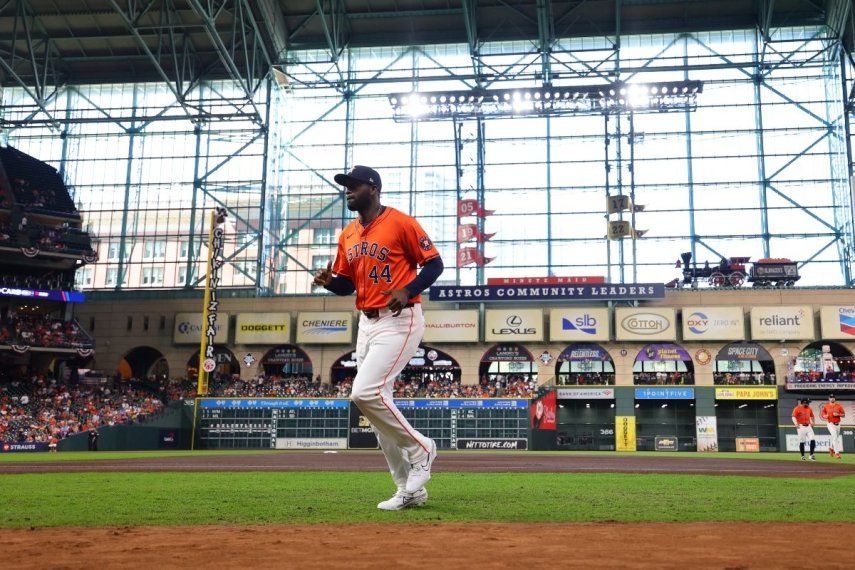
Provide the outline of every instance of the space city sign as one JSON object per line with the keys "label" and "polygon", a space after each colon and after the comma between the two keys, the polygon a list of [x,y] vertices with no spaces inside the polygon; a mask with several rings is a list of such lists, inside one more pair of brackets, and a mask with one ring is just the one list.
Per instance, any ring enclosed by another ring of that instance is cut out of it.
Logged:
{"label": "space city sign", "polygon": [[657,283],[633,283],[631,284],[590,284],[568,285],[497,285],[475,286],[436,286],[429,288],[430,301],[470,302],[491,301],[541,301],[545,300],[578,301],[641,300],[665,298],[665,284]]}

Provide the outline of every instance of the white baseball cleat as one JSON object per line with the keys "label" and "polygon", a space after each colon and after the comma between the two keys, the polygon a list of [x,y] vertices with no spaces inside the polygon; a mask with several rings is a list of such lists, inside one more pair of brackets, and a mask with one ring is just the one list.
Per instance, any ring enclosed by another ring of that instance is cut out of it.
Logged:
{"label": "white baseball cleat", "polygon": [[816,459],[814,455],[812,453],[810,456],[810,461],[816,461]]}
{"label": "white baseball cleat", "polygon": [[411,466],[405,490],[409,493],[414,493],[418,490],[424,487],[431,477],[431,472],[432,464],[437,456],[437,449],[435,441],[431,440],[431,449],[426,458],[423,462],[412,463]]}
{"label": "white baseball cleat", "polygon": [[403,490],[399,490],[388,500],[378,503],[377,508],[382,510],[393,511],[400,510],[411,507],[423,506],[427,502],[428,496],[427,490],[423,488],[414,493],[408,493]]}

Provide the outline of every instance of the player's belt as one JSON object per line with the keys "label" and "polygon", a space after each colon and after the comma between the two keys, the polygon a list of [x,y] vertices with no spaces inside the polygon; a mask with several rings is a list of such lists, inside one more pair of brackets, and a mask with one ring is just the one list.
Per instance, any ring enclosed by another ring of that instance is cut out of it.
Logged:
{"label": "player's belt", "polygon": [[802,427],[808,427],[810,426],[809,422],[808,424],[799,424],[801,428]]}
{"label": "player's belt", "polygon": [[[379,317],[381,309],[367,309],[362,311],[365,316],[370,319],[375,319]],[[415,303],[409,303],[404,306],[404,308],[410,308],[414,307]]]}

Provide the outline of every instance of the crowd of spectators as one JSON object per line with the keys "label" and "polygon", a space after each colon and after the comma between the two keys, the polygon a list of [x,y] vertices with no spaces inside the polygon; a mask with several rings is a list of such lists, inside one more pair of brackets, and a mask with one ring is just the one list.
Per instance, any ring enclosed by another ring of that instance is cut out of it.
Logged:
{"label": "crowd of spectators", "polygon": [[0,322],[0,343],[57,348],[89,348],[93,347],[93,341],[82,329],[76,321],[65,321],[44,315],[20,315],[11,310]]}
{"label": "crowd of spectators", "polygon": [[12,242],[12,231],[11,226],[8,221],[4,220],[0,220],[0,244],[4,244],[9,245],[9,242]]}
{"label": "crowd of spectators", "polygon": [[597,385],[615,385],[615,374],[612,372],[595,372],[577,373],[560,373],[558,376],[558,385],[586,385],[590,386]]}
{"label": "crowd of spectators", "polygon": [[690,372],[671,371],[673,372],[634,372],[633,377],[635,385],[694,385],[694,374]]}
{"label": "crowd of spectators", "polygon": [[142,421],[162,410],[163,404],[159,398],[147,391],[129,383],[121,383],[110,386],[88,386],[38,375],[26,380],[6,381],[0,382],[0,441],[56,443],[67,436],[101,427]]}
{"label": "crowd of spectators", "polygon": [[839,370],[823,372],[818,370],[802,371],[796,371],[793,377],[793,381],[799,383],[845,382],[855,382],[855,369],[850,370]]}
{"label": "crowd of spectators", "polygon": [[17,202],[23,206],[32,208],[53,210],[58,209],[57,194],[55,189],[41,185],[35,184],[30,180],[22,178],[15,178],[11,180],[12,190]]}
{"label": "crowd of spectators", "polygon": [[775,373],[757,372],[715,372],[713,376],[715,385],[776,385]]}

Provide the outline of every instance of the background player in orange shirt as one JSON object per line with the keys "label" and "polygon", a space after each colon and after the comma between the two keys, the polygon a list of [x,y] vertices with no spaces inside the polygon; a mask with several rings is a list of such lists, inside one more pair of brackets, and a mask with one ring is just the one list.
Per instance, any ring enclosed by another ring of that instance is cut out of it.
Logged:
{"label": "background player in orange shirt", "polygon": [[793,422],[796,426],[799,440],[799,447],[801,455],[801,460],[805,460],[805,443],[809,438],[810,444],[810,460],[815,461],[814,451],[815,449],[815,436],[813,431],[814,419],[814,414],[809,405],[809,399],[800,399],[799,404],[794,409],[792,415]]}
{"label": "background player in orange shirt", "polygon": [[[335,175],[335,181],[344,186],[348,210],[358,212],[358,218],[346,226],[340,235],[335,263],[316,273],[314,282],[339,295],[348,295],[356,291],[356,307],[361,311],[356,349],[357,373],[353,383],[351,398],[370,422],[376,434],[397,488],[393,497],[378,504],[379,509],[396,510],[425,504],[427,497],[425,485],[430,478],[432,465],[436,455],[436,443],[413,428],[395,405],[392,394],[394,380],[417,351],[425,326],[420,304],[420,293],[434,283],[444,269],[440,254],[426,233],[415,219],[395,209],[380,204],[381,180],[376,170],[363,166],[354,166],[350,173]],[[418,265],[422,266],[421,272],[415,273]]]}
{"label": "background player in orange shirt", "polygon": [[841,460],[843,448],[842,436],[840,430],[841,419],[845,416],[845,412],[842,406],[836,402],[836,398],[833,393],[828,395],[828,403],[824,404],[821,410],[820,416],[827,422],[827,426],[830,436],[829,454]]}

